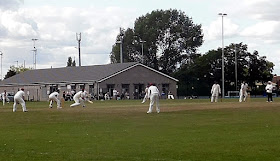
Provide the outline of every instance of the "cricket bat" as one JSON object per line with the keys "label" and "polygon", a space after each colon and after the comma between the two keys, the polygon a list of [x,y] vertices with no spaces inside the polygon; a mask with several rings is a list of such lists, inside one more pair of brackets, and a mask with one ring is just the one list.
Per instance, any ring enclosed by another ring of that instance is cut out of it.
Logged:
{"label": "cricket bat", "polygon": [[90,103],[93,104],[93,102],[89,100],[86,100]]}

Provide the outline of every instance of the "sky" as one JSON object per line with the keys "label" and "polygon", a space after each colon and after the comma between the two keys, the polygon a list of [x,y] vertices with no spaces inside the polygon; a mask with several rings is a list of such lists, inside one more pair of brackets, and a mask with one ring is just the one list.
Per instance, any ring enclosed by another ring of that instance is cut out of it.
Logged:
{"label": "sky", "polygon": [[204,43],[199,49],[199,53],[204,54],[208,51],[222,47],[222,18],[217,13],[225,13],[228,15],[223,18],[224,38],[224,45],[227,46],[232,43],[239,43],[248,44],[248,52],[258,51],[260,56],[266,56],[268,60],[275,64],[273,74],[280,75],[280,17],[279,13],[280,7],[280,0],[242,0],[240,1],[232,0],[136,0],[29,0],[0,0],[0,50],[3,54],[2,61],[2,72],[0,77],[3,78],[6,74],[11,65],[18,66],[23,65],[34,68],[34,54],[33,50],[34,42],[32,39],[39,39],[34,43],[37,49],[36,64],[37,69],[65,67],[68,57],[72,57],[78,65],[78,55],[76,33],[81,33],[81,66],[106,64],[110,63],[109,55],[114,44],[120,28],[133,28],[135,20],[139,17],[158,9],[175,9],[183,11],[189,17],[191,17],[194,23],[202,25],[204,37]]}

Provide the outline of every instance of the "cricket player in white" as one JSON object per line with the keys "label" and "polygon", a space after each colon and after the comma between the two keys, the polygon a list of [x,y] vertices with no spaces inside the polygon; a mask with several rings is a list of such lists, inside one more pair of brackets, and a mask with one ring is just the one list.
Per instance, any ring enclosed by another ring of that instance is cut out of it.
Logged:
{"label": "cricket player in white", "polygon": [[24,90],[23,88],[15,94],[14,99],[13,112],[16,112],[17,108],[17,106],[16,108],[17,104],[21,104],[23,112],[28,112],[28,110],[26,108],[25,102],[24,99],[25,92],[24,94]]}
{"label": "cricket player in white", "polygon": [[151,84],[151,85],[148,89],[148,98],[150,98],[150,102],[149,111],[148,109],[147,114],[152,113],[154,103],[156,103],[156,110],[158,114],[160,112],[159,103],[159,99],[160,93],[157,87],[153,84]]}
{"label": "cricket player in white", "polygon": [[4,91],[1,95],[2,97],[3,105],[4,107],[6,101],[7,102],[9,103],[9,99],[7,95],[6,90],[4,90]]}
{"label": "cricket player in white", "polygon": [[248,94],[247,93],[248,85],[244,80],[243,83],[241,85],[240,91],[240,95],[239,102],[240,102],[244,101],[245,103]]}
{"label": "cricket player in white", "polygon": [[140,103],[145,103],[148,98],[148,90],[149,86],[147,85],[145,89],[145,95],[142,102]]}
{"label": "cricket player in white", "polygon": [[215,102],[213,101],[217,102],[218,100],[219,94],[221,94],[221,91],[219,83],[218,85],[217,82],[215,82],[212,87],[211,92],[212,96],[211,94],[211,102]]}
{"label": "cricket player in white", "polygon": [[49,97],[50,105],[49,103],[49,108],[52,108],[53,102],[54,101],[58,102],[57,103],[57,109],[60,109],[61,107],[60,100],[58,99],[59,95],[59,91],[60,90],[56,91],[50,94]]}
{"label": "cricket player in white", "polygon": [[77,92],[74,96],[73,98],[75,102],[75,103],[70,105],[70,107],[72,107],[79,106],[81,103],[84,108],[85,106],[84,101],[86,100],[86,96],[87,96],[86,92],[83,88],[82,91]]}

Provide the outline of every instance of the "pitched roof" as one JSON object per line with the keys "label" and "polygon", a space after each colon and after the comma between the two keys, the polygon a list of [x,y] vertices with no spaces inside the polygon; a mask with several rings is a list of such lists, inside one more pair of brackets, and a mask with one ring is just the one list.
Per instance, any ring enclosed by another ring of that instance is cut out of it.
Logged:
{"label": "pitched roof", "polygon": [[15,85],[22,85],[47,84],[70,83],[78,83],[95,82],[100,82],[134,67],[140,65],[145,67],[152,71],[157,72],[176,81],[176,79],[155,70],[144,65],[140,64],[136,62],[129,63],[119,63],[115,64],[97,65],[90,66],[72,67],[54,68],[46,69],[30,70],[16,75],[0,82],[0,86]]}

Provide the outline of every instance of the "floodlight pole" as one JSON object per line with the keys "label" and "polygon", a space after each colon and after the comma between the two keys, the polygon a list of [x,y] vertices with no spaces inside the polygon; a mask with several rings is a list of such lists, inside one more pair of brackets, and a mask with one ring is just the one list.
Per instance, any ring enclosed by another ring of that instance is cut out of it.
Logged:
{"label": "floodlight pole", "polygon": [[120,63],[123,63],[123,50],[122,52],[123,48],[122,50],[123,38],[124,34],[122,29],[120,26]]}
{"label": "floodlight pole", "polygon": [[1,59],[1,82],[3,80],[2,75],[2,61],[3,53],[4,52],[0,51]]}
{"label": "floodlight pole", "polygon": [[18,67],[18,61],[14,61],[17,63],[17,69]]}
{"label": "floodlight pole", "polygon": [[225,96],[225,92],[224,77],[224,36],[223,21],[223,17],[227,15],[228,14],[222,13],[217,14],[222,17],[222,98],[226,97]]}
{"label": "floodlight pole", "polygon": [[33,61],[34,65],[34,69],[36,69],[36,60],[37,50],[35,46],[35,41],[39,40],[36,38],[34,38],[32,39],[33,43],[33,48],[35,48],[31,51],[34,51],[34,63]]}
{"label": "floodlight pole", "polygon": [[238,89],[237,85],[238,86],[237,84],[238,82],[238,78],[237,75],[238,77],[237,72],[237,64],[238,66],[237,62],[238,64],[237,59],[237,48],[235,44],[235,77],[236,81],[235,79],[236,83],[235,81],[236,88],[236,92]]}
{"label": "floodlight pole", "polygon": [[141,45],[142,49],[142,64],[144,64],[144,43],[146,43],[146,41],[142,40],[140,40]]}
{"label": "floodlight pole", "polygon": [[79,60],[79,66],[81,66],[81,51],[80,47],[81,37],[81,31],[78,35],[78,33],[76,33],[76,39],[78,42],[78,46]]}

